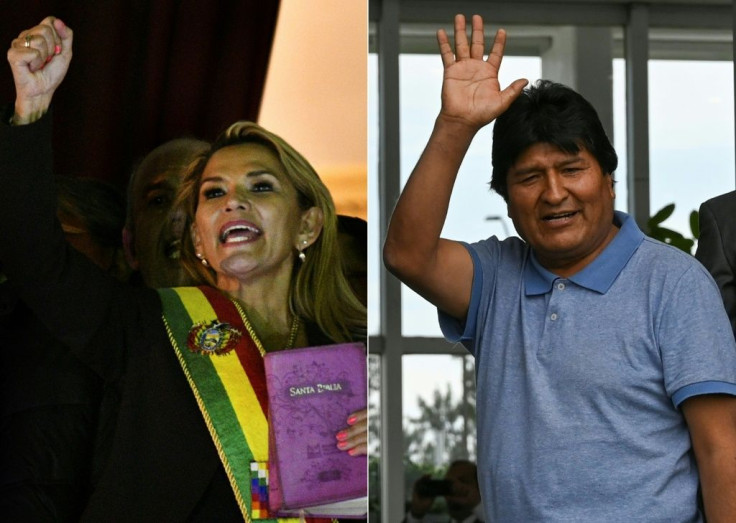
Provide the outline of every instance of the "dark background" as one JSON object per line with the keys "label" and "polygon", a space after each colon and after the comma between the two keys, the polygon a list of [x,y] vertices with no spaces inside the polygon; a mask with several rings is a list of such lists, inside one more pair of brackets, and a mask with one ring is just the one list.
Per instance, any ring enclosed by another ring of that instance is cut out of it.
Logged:
{"label": "dark background", "polygon": [[[239,119],[257,120],[280,2],[276,0],[35,0],[0,0],[0,45],[6,50],[21,31],[36,25],[49,14],[61,18],[74,32],[73,57],[69,71],[53,101],[55,168],[57,174],[99,178],[124,189],[133,164],[156,146],[169,139],[185,136],[212,140],[231,123]],[[14,87],[9,65],[5,59],[0,67],[0,103],[5,104],[14,101]]]}

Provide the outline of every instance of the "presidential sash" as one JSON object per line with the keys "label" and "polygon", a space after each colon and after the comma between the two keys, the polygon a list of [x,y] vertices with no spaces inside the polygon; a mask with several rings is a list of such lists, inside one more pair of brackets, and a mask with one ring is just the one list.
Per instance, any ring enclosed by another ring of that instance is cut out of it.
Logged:
{"label": "presidential sash", "polygon": [[[268,402],[263,358],[264,350],[240,306],[214,288],[202,286],[160,289],[159,293],[163,306],[163,319],[172,345],[192,390],[221,460],[245,521],[296,522],[300,519],[273,518],[268,514],[267,491],[263,484],[267,482],[266,464],[268,459]],[[309,518],[309,521],[330,521]]]}

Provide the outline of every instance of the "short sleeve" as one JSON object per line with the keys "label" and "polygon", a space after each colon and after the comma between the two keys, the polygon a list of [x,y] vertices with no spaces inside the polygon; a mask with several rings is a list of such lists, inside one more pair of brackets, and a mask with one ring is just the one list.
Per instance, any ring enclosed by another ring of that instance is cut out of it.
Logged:
{"label": "short sleeve", "polygon": [[473,280],[471,290],[471,298],[466,318],[464,322],[453,317],[438,309],[438,316],[440,327],[445,338],[452,343],[461,342],[472,354],[474,345],[473,340],[475,336],[480,298],[482,292],[483,270],[477,252],[469,245],[463,242],[462,244],[468,251],[473,262]]}
{"label": "short sleeve", "polygon": [[663,304],[661,320],[657,332],[663,363],[665,386],[667,392],[676,406],[689,397],[700,394],[721,393],[736,395],[736,342],[716,284],[711,277],[700,264],[695,262],[682,275]]}

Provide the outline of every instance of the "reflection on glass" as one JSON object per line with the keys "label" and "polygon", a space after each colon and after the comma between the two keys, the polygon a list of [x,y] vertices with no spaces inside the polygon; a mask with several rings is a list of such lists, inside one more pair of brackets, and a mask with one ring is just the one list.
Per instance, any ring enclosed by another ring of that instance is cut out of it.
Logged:
{"label": "reflection on glass", "polygon": [[402,358],[404,444],[405,448],[405,491],[407,496],[411,495],[413,483],[420,477],[426,474],[442,477],[450,462],[457,459],[476,459],[475,391],[474,362],[472,356],[436,355],[407,355]]}

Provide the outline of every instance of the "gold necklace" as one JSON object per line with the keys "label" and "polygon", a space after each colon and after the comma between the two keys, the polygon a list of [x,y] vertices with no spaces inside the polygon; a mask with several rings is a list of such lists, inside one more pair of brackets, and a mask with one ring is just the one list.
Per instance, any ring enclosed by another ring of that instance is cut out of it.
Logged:
{"label": "gold necklace", "polygon": [[[236,308],[246,329],[253,340],[261,355],[264,356],[267,352],[254,330],[247,317],[244,310],[238,301],[231,298],[232,302]],[[299,329],[301,323],[298,315],[295,314],[292,320],[291,330],[288,343],[284,350],[293,349]]]}

